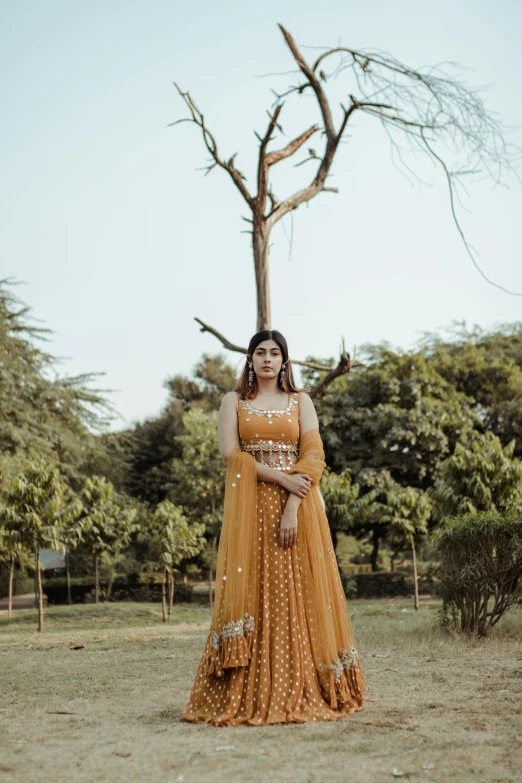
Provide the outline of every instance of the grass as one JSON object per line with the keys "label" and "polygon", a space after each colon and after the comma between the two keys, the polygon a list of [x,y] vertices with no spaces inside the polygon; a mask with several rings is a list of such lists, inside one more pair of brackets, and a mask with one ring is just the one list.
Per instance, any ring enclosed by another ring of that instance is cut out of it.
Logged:
{"label": "grass", "polygon": [[125,603],[48,608],[45,615],[45,633],[37,634],[35,611],[19,611],[11,621],[0,618],[0,686],[3,697],[0,707],[0,782],[75,783],[113,781],[160,783],[220,783],[224,781],[330,783],[341,781],[377,783],[401,777],[414,781],[522,781],[522,610],[513,610],[488,639],[480,641],[442,635],[433,627],[438,604],[427,600],[416,613],[408,600],[351,601],[350,608],[368,687],[366,710],[338,723],[259,727],[221,728],[185,723],[182,715],[207,634],[210,610],[189,605],[175,607],[171,624],[163,625],[159,605]]}
{"label": "grass", "polygon": [[[44,615],[44,635],[59,633],[68,630],[114,629],[120,627],[132,627],[147,626],[157,623],[162,623],[162,609],[160,603],[109,602],[97,604],[78,604],[70,606],[54,606],[46,609]],[[37,611],[16,611],[9,621],[6,612],[0,612],[0,631],[2,640],[6,638],[4,631],[8,629],[10,633],[28,633],[37,626]],[[175,607],[170,624],[175,625],[181,623],[202,623],[210,620],[211,615],[208,609],[187,604]]]}

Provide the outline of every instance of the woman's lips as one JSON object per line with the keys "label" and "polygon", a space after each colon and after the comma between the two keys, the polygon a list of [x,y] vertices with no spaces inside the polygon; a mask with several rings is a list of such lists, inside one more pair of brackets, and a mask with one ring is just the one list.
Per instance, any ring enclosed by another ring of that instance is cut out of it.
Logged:
{"label": "woman's lips", "polygon": [[271,370],[271,368],[269,367],[263,367],[263,370]]}

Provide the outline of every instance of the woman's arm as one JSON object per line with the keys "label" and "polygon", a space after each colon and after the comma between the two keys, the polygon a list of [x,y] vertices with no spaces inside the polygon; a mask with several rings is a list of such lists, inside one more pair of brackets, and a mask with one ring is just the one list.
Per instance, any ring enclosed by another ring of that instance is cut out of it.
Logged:
{"label": "woman's arm", "polygon": [[224,395],[221,404],[218,419],[218,438],[219,448],[222,459],[224,465],[227,465],[228,457],[236,445],[239,445],[239,437],[237,417],[237,394],[234,392],[229,392]]}
{"label": "woman's arm", "polygon": [[[305,495],[299,496],[290,491],[285,507],[280,524],[280,544],[282,548],[286,548],[290,547],[295,543],[297,536],[297,519],[298,509],[302,499]],[[313,402],[307,393],[300,391],[299,419],[300,427],[300,437],[310,430],[315,429],[319,429],[319,423]],[[305,474],[294,474],[294,476],[300,476]],[[285,477],[291,479],[292,475]],[[310,482],[307,487],[310,488]]]}
{"label": "woman's arm", "polygon": [[310,430],[315,429],[319,429],[319,424],[318,419],[313,402],[307,393],[303,392],[300,392],[299,399],[300,403],[299,408],[300,437]]}

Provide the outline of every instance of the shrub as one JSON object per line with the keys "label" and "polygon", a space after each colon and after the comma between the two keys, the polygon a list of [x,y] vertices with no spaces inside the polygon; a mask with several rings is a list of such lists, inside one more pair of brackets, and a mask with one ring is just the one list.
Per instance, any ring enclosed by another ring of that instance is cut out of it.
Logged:
{"label": "shrub", "polygon": [[447,626],[459,626],[463,633],[484,636],[511,607],[522,602],[522,512],[508,512],[486,511],[445,518],[438,529],[432,534],[432,541],[441,554],[440,581],[439,592],[443,599],[442,622]]}

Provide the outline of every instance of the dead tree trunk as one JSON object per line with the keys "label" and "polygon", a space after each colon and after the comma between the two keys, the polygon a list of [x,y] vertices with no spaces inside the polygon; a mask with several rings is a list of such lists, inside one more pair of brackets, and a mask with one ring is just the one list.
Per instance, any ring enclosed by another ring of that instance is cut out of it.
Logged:
{"label": "dead tree trunk", "polygon": [[253,251],[256,282],[257,312],[257,331],[270,329],[271,321],[271,309],[269,279],[269,238],[262,226],[257,231],[254,227],[253,240]]}
{"label": "dead tree trunk", "polygon": [[[294,83],[281,94],[276,92],[276,105],[270,113],[268,127],[264,135],[256,133],[259,143],[256,181],[253,190],[236,164],[237,153],[226,159],[220,154],[216,140],[190,94],[175,86],[188,108],[189,116],[170,124],[190,122],[198,126],[210,158],[206,173],[215,168],[225,170],[247,205],[250,215],[244,218],[251,226],[257,298],[257,329],[271,329],[268,249],[272,228],[287,214],[325,192],[337,192],[336,188],[326,186],[338,150],[353,114],[362,112],[382,124],[399,165],[407,176],[411,169],[404,163],[401,152],[403,144],[408,145],[413,153],[421,152],[443,171],[449,191],[451,214],[464,246],[477,270],[487,282],[502,290],[506,289],[488,279],[479,266],[459,224],[456,211],[460,175],[478,174],[485,170],[498,184],[505,169],[514,171],[519,152],[514,145],[507,145],[503,135],[504,127],[486,108],[478,93],[465,85],[457,71],[455,79],[440,67],[415,69],[386,53],[357,50],[342,46],[326,48],[312,61],[307,61],[290,33],[279,25],[297,75]],[[306,164],[312,175],[291,195],[278,200],[272,191],[269,174],[272,166],[294,155],[317,131],[322,134],[298,165]],[[269,149],[277,131],[282,132],[280,117],[285,101],[292,96],[304,96],[312,98],[310,102],[318,114],[318,121],[280,149]],[[327,93],[328,80],[342,75],[351,80],[344,91],[348,98],[336,116]],[[320,388],[311,390],[310,397],[317,397],[339,376],[350,371],[353,365],[343,349],[338,367],[328,367]],[[227,348],[245,353],[243,348],[235,346],[197,318],[204,330],[215,333]],[[443,157],[447,150],[458,150],[460,159],[446,164]]]}

